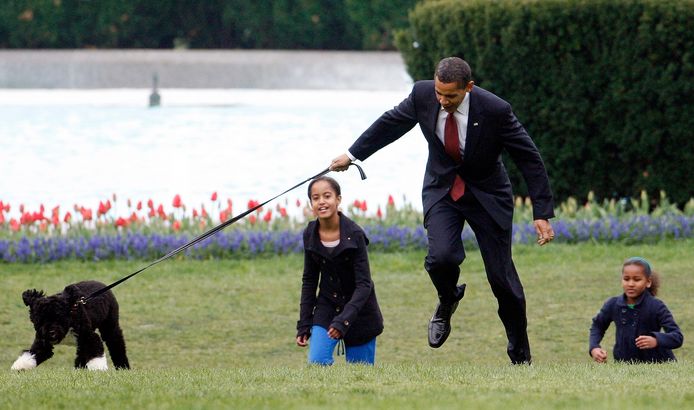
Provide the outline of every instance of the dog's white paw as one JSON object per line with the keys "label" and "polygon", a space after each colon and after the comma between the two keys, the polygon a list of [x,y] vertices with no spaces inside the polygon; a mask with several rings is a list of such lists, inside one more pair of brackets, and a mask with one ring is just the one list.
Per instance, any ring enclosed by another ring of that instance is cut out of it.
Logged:
{"label": "dog's white paw", "polygon": [[96,357],[92,359],[87,362],[86,366],[88,370],[108,370],[107,360],[106,360],[105,356],[100,356],[102,357]]}
{"label": "dog's white paw", "polygon": [[37,363],[35,357],[35,355],[27,351],[22,354],[13,364],[11,367],[11,370],[27,370],[32,369],[37,367]]}

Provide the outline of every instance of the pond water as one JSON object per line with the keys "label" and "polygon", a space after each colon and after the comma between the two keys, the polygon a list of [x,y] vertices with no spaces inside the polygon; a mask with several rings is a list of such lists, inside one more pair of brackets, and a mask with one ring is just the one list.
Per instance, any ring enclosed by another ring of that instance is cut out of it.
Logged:
{"label": "pond water", "polygon": [[[49,210],[56,205],[71,210],[74,204],[97,208],[99,201],[118,196],[116,212],[126,213],[126,200],[161,203],[168,209],[177,193],[190,208],[209,203],[211,194],[217,192],[221,200],[233,199],[235,215],[244,210],[248,200],[264,201],[326,168],[332,158],[342,153],[377,117],[407,96],[408,89],[395,91],[271,90],[238,89],[220,90],[161,90],[162,107],[147,108],[149,90],[119,89],[115,90],[0,90],[0,199],[16,208],[23,203],[28,210],[36,210],[41,203]],[[378,204],[384,205],[391,194],[399,205],[405,200],[421,210],[421,185],[428,147],[416,126],[409,134],[374,155],[362,164],[369,179],[361,181],[356,170],[330,174],[343,185],[343,206],[357,199],[369,201],[369,212],[374,212]],[[277,200],[292,203],[305,199],[305,185]]]}

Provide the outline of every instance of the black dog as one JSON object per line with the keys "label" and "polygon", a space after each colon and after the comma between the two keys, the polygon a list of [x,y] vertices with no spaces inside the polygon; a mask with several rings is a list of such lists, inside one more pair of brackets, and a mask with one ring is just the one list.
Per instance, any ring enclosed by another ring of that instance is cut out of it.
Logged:
{"label": "black dog", "polygon": [[[94,281],[84,281],[67,286],[62,292],[51,296],[45,296],[44,292],[33,289],[24,291],[22,295],[23,301],[30,309],[30,318],[36,331],[35,339],[30,349],[24,352],[12,365],[11,370],[21,370],[32,369],[53,356],[53,347],[61,342],[70,332],[75,337],[77,348],[75,367],[93,370],[104,370],[108,368],[102,340],[105,342],[114,365],[117,369],[129,369],[125,343],[119,323],[119,308],[115,297],[110,290],[90,300],[86,304],[78,303],[79,300],[104,287],[102,283]],[[101,337],[95,332],[96,328],[100,331]]]}

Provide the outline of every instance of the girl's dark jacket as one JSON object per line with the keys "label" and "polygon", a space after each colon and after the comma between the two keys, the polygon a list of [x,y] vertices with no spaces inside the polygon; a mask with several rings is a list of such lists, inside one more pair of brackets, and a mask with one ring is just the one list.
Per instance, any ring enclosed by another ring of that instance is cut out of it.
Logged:
{"label": "girl's dark jacket", "polygon": [[305,257],[300,306],[300,318],[297,324],[297,336],[310,334],[312,325],[318,325],[327,329],[331,326],[342,333],[346,347],[364,344],[383,332],[383,318],[377,302],[374,285],[370,273],[367,250],[368,240],[362,229],[354,222],[340,212],[340,243],[331,253],[322,245],[318,232],[318,221],[310,222],[304,232],[303,239]]}
{"label": "girl's dark jacket", "polygon": [[[638,299],[633,309],[627,306],[625,295],[610,298],[593,319],[590,331],[589,354],[595,347],[600,347],[600,343],[610,323],[614,321],[616,328],[616,339],[613,354],[616,361],[655,362],[674,361],[676,359],[671,349],[679,348],[683,342],[683,336],[671,313],[662,301],[652,296],[649,291],[645,291]],[[651,336],[657,338],[657,347],[653,349],[640,349],[636,346],[635,339],[642,335]]]}

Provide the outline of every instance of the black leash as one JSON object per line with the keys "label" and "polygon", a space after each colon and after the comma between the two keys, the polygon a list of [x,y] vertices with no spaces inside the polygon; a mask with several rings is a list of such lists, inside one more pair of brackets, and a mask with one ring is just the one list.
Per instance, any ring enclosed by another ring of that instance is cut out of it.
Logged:
{"label": "black leash", "polygon": [[[85,304],[90,300],[106,292],[145,270],[179,253],[204,240],[228,226],[232,224],[277,198],[293,190],[311,180],[327,174],[331,170],[328,168],[315,175],[306,179],[272,198],[238,215],[231,219],[220,224],[205,232],[201,235],[145,266],[115,282],[96,291],[85,297],[80,298],[76,303]],[[350,163],[350,166],[355,166],[358,170],[362,180],[367,179],[363,170],[358,164]]]}

